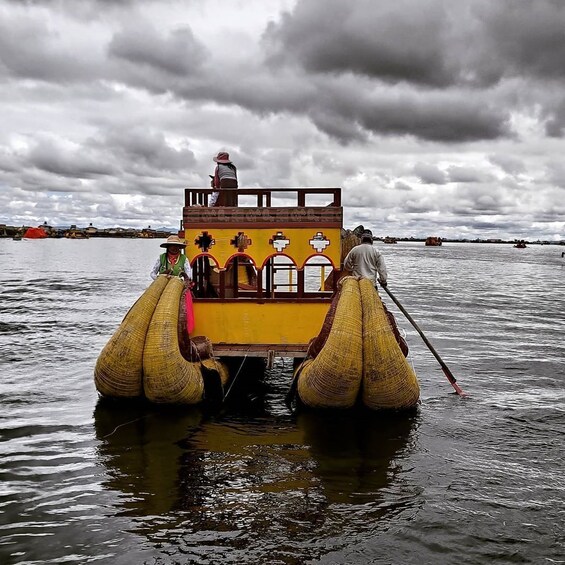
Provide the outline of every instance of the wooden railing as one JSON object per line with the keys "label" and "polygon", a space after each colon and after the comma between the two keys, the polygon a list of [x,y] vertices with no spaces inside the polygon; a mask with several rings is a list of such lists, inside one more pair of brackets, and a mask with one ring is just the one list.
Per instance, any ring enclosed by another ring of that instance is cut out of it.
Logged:
{"label": "wooden railing", "polygon": [[295,203],[289,205],[295,207],[306,207],[306,199],[308,195],[327,195],[329,198],[322,204],[316,204],[308,203],[308,207],[322,207],[326,206],[341,207],[341,188],[239,188],[237,189],[185,188],[185,206],[207,206],[211,194],[220,190],[223,192],[235,193],[236,197],[243,196],[255,196],[256,200],[255,207],[271,207],[274,194],[286,198],[290,197],[294,195],[295,199]]}

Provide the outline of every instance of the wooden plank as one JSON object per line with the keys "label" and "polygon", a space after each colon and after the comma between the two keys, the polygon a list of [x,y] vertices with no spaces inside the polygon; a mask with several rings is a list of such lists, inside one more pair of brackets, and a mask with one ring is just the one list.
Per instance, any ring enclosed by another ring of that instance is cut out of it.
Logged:
{"label": "wooden plank", "polygon": [[255,357],[268,358],[269,356],[295,358],[304,358],[308,349],[308,345],[298,344],[288,344],[284,345],[278,344],[256,344],[248,345],[220,343],[212,343],[215,358],[216,357]]}
{"label": "wooden plank", "polygon": [[248,226],[266,228],[272,227],[276,224],[279,227],[341,227],[343,219],[343,209],[336,207],[290,207],[228,208],[184,207],[183,212],[183,224],[185,228],[205,227],[203,228],[220,227],[230,224],[237,226]]}

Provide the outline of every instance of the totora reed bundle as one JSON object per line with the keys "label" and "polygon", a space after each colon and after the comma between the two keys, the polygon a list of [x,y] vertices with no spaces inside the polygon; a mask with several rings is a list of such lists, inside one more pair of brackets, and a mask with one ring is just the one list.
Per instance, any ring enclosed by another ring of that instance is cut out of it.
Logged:
{"label": "totora reed bundle", "polygon": [[154,312],[162,293],[168,282],[166,276],[160,276],[152,283],[130,309],[120,325],[100,354],[95,367],[94,375],[96,388],[102,396],[132,398],[139,397],[143,395],[142,375],[142,368],[143,352],[146,334]]}
{"label": "totora reed bundle", "polygon": [[204,386],[202,375],[198,364],[187,361],[182,355],[179,347],[178,332],[179,301],[184,287],[180,279],[175,277],[170,279],[155,310],[148,329],[143,354],[143,384],[145,395],[151,402],[164,403],[195,404],[203,400]]}
{"label": "totora reed bundle", "polygon": [[311,357],[303,362],[296,373],[298,395],[304,405],[316,408],[350,408],[358,402],[373,410],[413,408],[418,402],[420,390],[417,378],[400,347],[386,311],[378,293],[369,279],[347,276],[340,281],[341,291],[326,317],[321,333],[311,344],[308,352]]}
{"label": "totora reed bundle", "polygon": [[314,359],[305,361],[299,369],[298,382],[298,394],[303,403],[311,407],[349,408],[355,404],[361,384],[362,372],[362,322],[361,299],[358,280],[353,277],[345,277],[340,281],[341,293],[329,335],[319,354]]}
{"label": "totora reed bundle", "polygon": [[362,399],[364,405],[374,410],[383,409],[402,409],[414,407],[419,399],[419,386],[417,378],[411,366],[400,349],[382,302],[371,281],[363,278],[359,280],[363,315],[363,366]]}

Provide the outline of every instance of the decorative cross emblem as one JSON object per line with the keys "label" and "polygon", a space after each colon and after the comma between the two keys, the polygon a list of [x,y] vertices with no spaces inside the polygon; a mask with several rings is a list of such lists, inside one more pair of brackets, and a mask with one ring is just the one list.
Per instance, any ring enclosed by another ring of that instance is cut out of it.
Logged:
{"label": "decorative cross emblem", "polygon": [[330,242],[322,232],[317,232],[309,242],[312,247],[319,253],[323,252]]}
{"label": "decorative cross emblem", "polygon": [[281,252],[290,244],[290,240],[286,238],[282,232],[277,232],[268,242],[275,248],[277,252]]}
{"label": "decorative cross emblem", "polygon": [[252,240],[243,232],[239,232],[230,242],[230,244],[237,248],[238,252],[242,252],[246,249],[252,244]]}
{"label": "decorative cross emblem", "polygon": [[207,231],[203,231],[195,240],[195,245],[197,245],[201,251],[206,252],[215,244],[215,240]]}

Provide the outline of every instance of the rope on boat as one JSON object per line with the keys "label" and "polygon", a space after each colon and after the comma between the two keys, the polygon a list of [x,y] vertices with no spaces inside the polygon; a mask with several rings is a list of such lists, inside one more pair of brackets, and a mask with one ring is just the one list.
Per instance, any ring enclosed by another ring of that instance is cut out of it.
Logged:
{"label": "rope on boat", "polygon": [[144,419],[154,414],[155,413],[151,413],[140,417],[124,423],[117,426],[113,429],[113,431],[108,434],[103,436],[102,439],[105,439],[111,436],[120,428],[131,424]]}
{"label": "rope on boat", "polygon": [[225,402],[229,395],[235,383],[237,378],[241,371],[246,360],[248,356],[248,353],[246,353],[237,372],[232,381],[224,397],[223,401]]}

